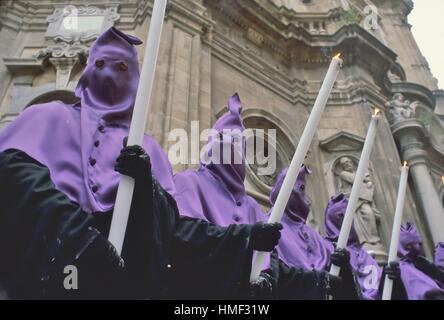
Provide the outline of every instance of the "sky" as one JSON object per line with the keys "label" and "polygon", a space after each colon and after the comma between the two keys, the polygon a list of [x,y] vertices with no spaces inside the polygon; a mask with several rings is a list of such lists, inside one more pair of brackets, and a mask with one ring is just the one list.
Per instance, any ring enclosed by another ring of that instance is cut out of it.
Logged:
{"label": "sky", "polygon": [[438,79],[440,88],[444,90],[444,0],[414,0],[414,9],[409,17],[409,23],[413,26],[412,31],[423,54],[429,63],[431,69],[434,76]]}

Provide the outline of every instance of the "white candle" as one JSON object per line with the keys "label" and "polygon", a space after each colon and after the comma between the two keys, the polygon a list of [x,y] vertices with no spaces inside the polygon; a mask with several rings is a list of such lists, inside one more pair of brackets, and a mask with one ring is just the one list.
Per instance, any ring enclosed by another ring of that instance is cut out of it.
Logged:
{"label": "white candle", "polygon": [[[331,92],[335,83],[343,61],[338,53],[332,60],[329,68],[311,113],[292,160],[278,196],[269,218],[269,223],[275,223],[280,222],[294,186],[299,172],[320,122],[321,117],[326,105]],[[265,259],[266,253],[258,251],[253,262],[252,269],[249,281],[254,282],[259,277]]]}
{"label": "white candle", "polygon": [[[403,167],[402,167],[397,199],[396,208],[393,225],[389,254],[388,262],[397,262],[397,254],[399,242],[401,226],[404,208],[405,203],[405,199],[408,181],[409,167],[407,166],[407,162],[405,162]],[[385,279],[383,291],[382,300],[391,300],[393,285],[393,281],[386,276]]]}
{"label": "white candle", "polygon": [[[356,209],[360,194],[361,186],[368,169],[370,156],[374,143],[376,135],[378,122],[379,122],[379,110],[376,111],[372,118],[368,131],[361,156],[350,196],[348,201],[348,205],[346,211],[342,225],[336,248],[338,249],[342,249],[346,248]],[[332,263],[330,270],[330,274],[338,276],[340,272],[340,268]]]}
{"label": "white candle", "polygon": [[[149,108],[153,85],[157,60],[160,44],[162,28],[166,10],[167,0],[155,0],[146,45],[144,58],[135,103],[132,120],[127,143],[128,146],[138,145],[142,145]],[[118,189],[110,231],[109,240],[115,247],[118,253],[121,254],[134,190],[134,179],[127,176],[122,176]]]}

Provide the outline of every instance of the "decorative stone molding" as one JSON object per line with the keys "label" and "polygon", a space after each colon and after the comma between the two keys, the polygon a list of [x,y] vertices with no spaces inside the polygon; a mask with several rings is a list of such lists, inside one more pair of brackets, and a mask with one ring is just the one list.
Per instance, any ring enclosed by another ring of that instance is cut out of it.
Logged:
{"label": "decorative stone molding", "polygon": [[35,75],[40,73],[44,71],[44,61],[39,60],[35,58],[3,58],[3,62],[8,70],[12,75],[27,74]]}
{"label": "decorative stone molding", "polygon": [[47,60],[56,68],[56,89],[61,90],[66,89],[71,78],[71,74],[74,67],[77,63],[85,63],[89,51],[88,47],[78,44],[70,44],[62,42],[44,49],[35,54],[35,58],[43,61]]}
{"label": "decorative stone molding", "polygon": [[319,146],[326,151],[330,153],[336,152],[357,151],[361,150],[364,144],[365,139],[356,135],[343,131],[341,131],[328,138],[321,141]]}
{"label": "decorative stone molding", "polygon": [[70,44],[63,42],[54,45],[46,48],[42,50],[35,54],[35,58],[39,59],[52,58],[75,58],[84,59],[88,56],[89,48],[86,46],[78,44]]}
{"label": "decorative stone molding", "polygon": [[247,32],[248,39],[250,40],[257,45],[261,45],[264,41],[264,37],[258,32],[252,28],[249,28]]}
{"label": "decorative stone molding", "polygon": [[[54,13],[46,18],[49,25],[46,34],[46,38],[56,41],[64,41],[69,43],[76,42],[87,42],[92,40],[105,30],[114,25],[117,20],[119,20],[120,16],[117,12],[118,8],[118,4],[114,4],[101,8],[94,6],[80,6],[76,7],[71,5],[67,6],[60,4],[56,4]],[[90,26],[85,29],[84,25]]]}

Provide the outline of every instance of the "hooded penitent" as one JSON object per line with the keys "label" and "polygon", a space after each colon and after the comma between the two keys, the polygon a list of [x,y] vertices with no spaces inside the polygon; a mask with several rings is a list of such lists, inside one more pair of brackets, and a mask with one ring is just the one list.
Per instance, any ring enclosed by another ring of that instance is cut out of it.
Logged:
{"label": "hooded penitent", "polygon": [[424,273],[416,268],[414,265],[415,258],[419,256],[425,256],[424,250],[423,250],[421,238],[416,228],[412,223],[408,222],[406,225],[401,227],[400,240],[398,250],[398,255],[400,259],[401,279],[402,281],[409,300],[427,300],[439,295],[442,296],[444,293],[444,289],[441,285]]}
{"label": "hooded penitent", "polygon": [[[309,208],[308,201],[305,194],[306,174],[311,173],[307,167],[302,166],[285,211],[282,221],[283,227],[281,239],[277,248],[280,257],[288,266],[299,267],[306,269],[310,269],[323,270],[329,265],[329,257],[333,249],[332,244],[321,237],[318,232],[305,224],[309,213]],[[284,169],[277,178],[277,181],[270,194],[270,203],[274,205],[280,191],[288,169]]]}
{"label": "hooded penitent", "polygon": [[[235,143],[237,138],[229,133],[235,131],[242,133],[245,129],[240,115],[242,107],[238,94],[234,94],[228,101],[228,112],[218,119],[213,127],[214,135],[210,136],[207,148],[209,157],[206,165],[202,163],[197,171],[189,170],[177,174],[174,179],[177,191],[176,199],[180,214],[184,216],[201,219],[222,226],[227,226],[233,224],[249,224],[265,220],[265,216],[256,201],[247,195],[244,185],[246,171],[244,153],[244,142],[242,138]],[[224,158],[223,148],[231,150],[230,156]],[[220,151],[217,157],[215,151],[218,146]]]}
{"label": "hooded penitent", "polygon": [[434,256],[434,263],[440,270],[444,272],[444,243],[440,243],[436,246]]}
{"label": "hooded penitent", "polygon": [[[382,274],[382,270],[377,263],[362,247],[359,242],[356,232],[352,226],[348,242],[347,249],[350,254],[350,263],[352,272],[356,282],[360,289],[360,294],[363,299],[374,300],[378,299],[378,289]],[[343,194],[331,198],[327,206],[325,213],[325,225],[326,239],[334,243],[338,240],[344,217],[347,208],[348,202],[346,198]]]}
{"label": "hooded penitent", "polygon": [[[182,218],[176,232],[176,239],[180,239],[176,245],[177,257],[183,257],[176,262],[177,275],[173,272],[175,298],[233,298],[248,285],[253,253],[249,243],[251,225],[266,218],[256,201],[247,195],[244,185],[245,174],[244,145],[242,137],[239,144],[234,142],[240,137],[235,137],[227,130],[245,131],[240,114],[242,107],[239,97],[236,93],[228,101],[228,111],[215,124],[206,149],[209,157],[205,159],[197,170],[187,170],[174,176],[176,191],[175,198]],[[190,296],[190,287],[194,287],[194,295]],[[232,152],[224,157],[224,149]]]}
{"label": "hooded penitent", "polygon": [[[62,191],[73,201],[79,203],[85,212],[106,212],[113,208],[120,175],[114,171],[115,160],[123,146],[122,141],[128,135],[130,122],[139,80],[139,72],[137,52],[134,46],[141,44],[140,40],[132,36],[125,34],[114,28],[111,28],[99,36],[91,48],[87,66],[79,81],[75,94],[81,101],[74,105],[67,105],[60,102],[55,102],[29,107],[0,134],[0,151],[14,149],[22,151],[49,169],[51,178],[58,190]],[[174,194],[174,186],[171,167],[165,154],[154,140],[146,135],[143,146],[151,158],[153,175],[157,178],[165,190]],[[38,125],[42,123],[51,125]]]}

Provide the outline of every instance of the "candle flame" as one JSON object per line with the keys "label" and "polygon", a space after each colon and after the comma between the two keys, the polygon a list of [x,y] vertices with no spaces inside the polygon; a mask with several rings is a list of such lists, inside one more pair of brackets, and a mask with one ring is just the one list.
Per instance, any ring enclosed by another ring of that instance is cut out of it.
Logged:
{"label": "candle flame", "polygon": [[374,116],[378,116],[380,114],[381,110],[379,108],[375,108],[374,111]]}
{"label": "candle flame", "polygon": [[340,59],[341,55],[341,53],[339,53],[332,58],[334,59]]}
{"label": "candle flame", "polygon": [[404,165],[402,166],[407,167],[408,166],[408,162],[406,161],[404,161]]}
{"label": "candle flame", "polygon": [[442,176],[442,181],[444,185],[444,176]]}

